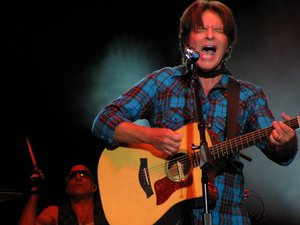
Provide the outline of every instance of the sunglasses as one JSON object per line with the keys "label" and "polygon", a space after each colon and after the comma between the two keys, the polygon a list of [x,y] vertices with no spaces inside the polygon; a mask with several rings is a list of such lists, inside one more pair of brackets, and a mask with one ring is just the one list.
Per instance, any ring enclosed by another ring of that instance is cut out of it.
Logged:
{"label": "sunglasses", "polygon": [[77,170],[79,171],[74,171],[68,174],[66,178],[66,181],[70,181],[69,180],[74,178],[78,176],[77,175],[78,173],[80,177],[88,177],[92,178],[92,176],[89,171],[85,170]]}

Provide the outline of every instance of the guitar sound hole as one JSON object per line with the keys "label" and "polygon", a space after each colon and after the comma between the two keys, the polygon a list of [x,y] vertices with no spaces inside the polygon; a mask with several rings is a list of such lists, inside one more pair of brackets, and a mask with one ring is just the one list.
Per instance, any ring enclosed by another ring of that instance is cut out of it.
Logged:
{"label": "guitar sound hole", "polygon": [[188,154],[184,153],[185,152],[181,152],[169,157],[169,158],[167,162],[166,173],[169,179],[170,179],[173,181],[177,181],[177,182],[185,180],[188,177],[191,166],[191,160]]}

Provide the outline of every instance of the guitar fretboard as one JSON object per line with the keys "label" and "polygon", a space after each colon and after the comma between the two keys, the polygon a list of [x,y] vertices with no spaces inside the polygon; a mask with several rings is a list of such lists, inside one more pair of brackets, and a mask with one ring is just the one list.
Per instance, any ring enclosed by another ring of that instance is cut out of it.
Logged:
{"label": "guitar fretboard", "polygon": [[[232,154],[236,153],[241,150],[254,145],[265,140],[267,140],[273,129],[274,129],[273,126],[271,126],[245,134],[239,137],[236,137],[226,141],[218,143],[214,145],[209,148],[211,154],[214,160],[222,158]],[[288,121],[284,122],[285,124],[294,129],[300,128],[299,127],[300,116],[298,116]],[[196,158],[200,156],[198,152],[196,154]],[[199,161],[197,161],[193,163],[197,163]],[[198,165],[193,165],[196,166]]]}

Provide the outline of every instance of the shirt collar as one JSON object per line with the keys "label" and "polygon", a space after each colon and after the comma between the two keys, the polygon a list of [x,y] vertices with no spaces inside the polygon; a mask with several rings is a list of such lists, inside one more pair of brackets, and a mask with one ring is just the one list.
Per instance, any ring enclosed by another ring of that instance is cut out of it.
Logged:
{"label": "shirt collar", "polygon": [[[177,66],[175,70],[173,75],[175,76],[173,77],[186,76],[190,76],[186,73],[188,73],[188,71],[185,64]],[[229,76],[226,72],[222,77],[220,81],[218,82],[214,88],[222,88],[227,89],[227,87],[229,79]]]}
{"label": "shirt collar", "polygon": [[222,88],[227,89],[228,87],[229,75],[225,73],[225,75],[224,73],[220,81],[216,84],[215,88]]}

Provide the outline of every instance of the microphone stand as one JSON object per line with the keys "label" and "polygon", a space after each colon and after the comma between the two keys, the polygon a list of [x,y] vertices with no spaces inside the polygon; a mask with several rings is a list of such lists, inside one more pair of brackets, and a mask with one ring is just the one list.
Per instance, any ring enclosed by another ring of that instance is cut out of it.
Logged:
{"label": "microphone stand", "polygon": [[213,160],[207,144],[206,137],[205,133],[206,129],[205,123],[203,117],[202,107],[200,95],[200,82],[199,77],[197,74],[196,69],[194,64],[188,61],[187,63],[187,67],[192,76],[194,92],[194,100],[195,98],[197,116],[199,135],[200,133],[200,146],[192,146],[192,150],[200,149],[200,167],[202,170],[202,178],[201,178],[203,194],[203,211],[202,216],[204,225],[212,225],[212,218],[211,213],[209,207],[209,190],[208,185],[209,181],[208,177],[208,173],[213,167]]}

